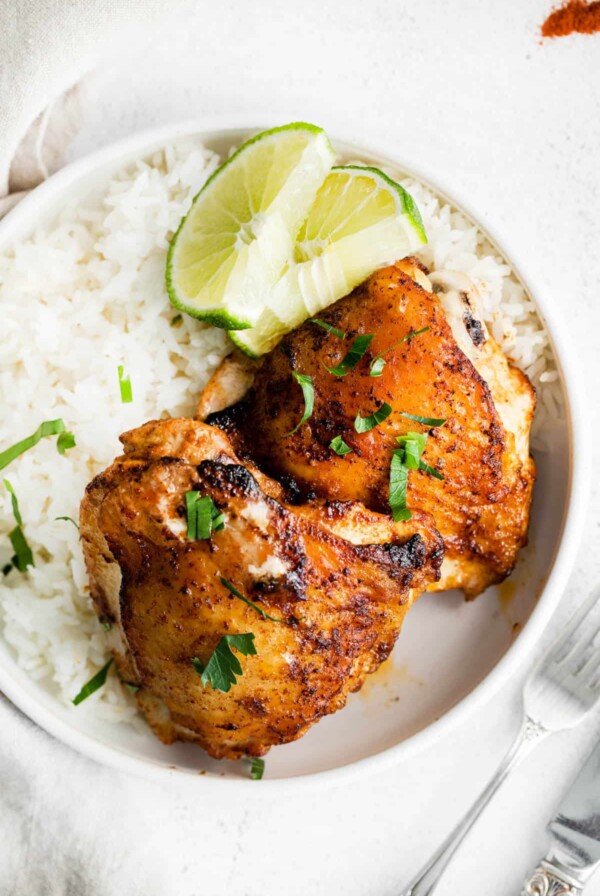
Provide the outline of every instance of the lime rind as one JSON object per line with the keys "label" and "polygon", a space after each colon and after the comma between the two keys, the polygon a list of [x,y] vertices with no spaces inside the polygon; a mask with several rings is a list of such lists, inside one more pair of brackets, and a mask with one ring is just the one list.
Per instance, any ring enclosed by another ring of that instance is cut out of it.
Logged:
{"label": "lime rind", "polygon": [[293,251],[293,236],[308,213],[318,190],[333,164],[335,154],[327,136],[321,128],[304,122],[295,122],[257,134],[245,143],[213,173],[196,196],[173,238],[167,255],[166,286],[171,303],[180,310],[214,325],[228,329],[246,329],[256,324],[264,306],[263,297],[272,289]]}

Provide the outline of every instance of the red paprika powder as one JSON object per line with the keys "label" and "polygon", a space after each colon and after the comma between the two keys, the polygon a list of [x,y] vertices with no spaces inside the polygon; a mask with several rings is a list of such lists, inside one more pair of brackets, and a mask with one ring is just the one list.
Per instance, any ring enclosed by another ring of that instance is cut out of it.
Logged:
{"label": "red paprika powder", "polygon": [[542,37],[555,37],[566,36],[576,32],[590,34],[600,31],[600,0],[594,0],[588,3],[583,0],[568,0],[563,5],[553,10],[541,27]]}

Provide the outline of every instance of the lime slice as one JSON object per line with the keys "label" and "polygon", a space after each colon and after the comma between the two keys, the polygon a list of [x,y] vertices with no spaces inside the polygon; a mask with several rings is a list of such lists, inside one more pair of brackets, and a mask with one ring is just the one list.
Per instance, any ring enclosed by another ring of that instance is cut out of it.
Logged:
{"label": "lime slice", "polygon": [[353,165],[333,168],[319,190],[312,206],[296,237],[293,263],[289,265],[275,286],[263,299],[267,307],[253,328],[230,335],[236,344],[249,355],[258,356],[271,349],[283,334],[347,294],[379,267],[393,262],[417,250],[426,240],[422,219],[413,198],[399,185],[378,169]]}
{"label": "lime slice", "polygon": [[233,329],[249,327],[256,323],[264,306],[264,296],[270,292],[293,252],[293,239],[312,205],[318,190],[332,166],[335,155],[324,130],[306,123],[294,123],[261,133],[244,144],[213,174],[196,197],[190,210],[172,240],[167,259],[166,282],[171,303],[180,310],[218,326]]}

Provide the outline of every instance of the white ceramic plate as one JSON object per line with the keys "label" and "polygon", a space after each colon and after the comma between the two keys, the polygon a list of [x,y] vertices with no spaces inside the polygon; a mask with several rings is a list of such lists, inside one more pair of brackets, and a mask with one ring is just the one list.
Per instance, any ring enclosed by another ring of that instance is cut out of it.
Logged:
{"label": "white ceramic plate", "polygon": [[[443,737],[449,725],[473,711],[477,705],[489,698],[526,658],[559,601],[574,558],[585,509],[585,486],[589,441],[579,411],[582,392],[572,350],[567,342],[567,328],[557,320],[552,298],[540,292],[511,249],[506,251],[488,226],[411,166],[395,160],[395,153],[336,139],[334,143],[343,157],[367,159],[418,178],[476,221],[517,273],[534,300],[550,334],[558,364],[567,417],[553,426],[551,451],[537,456],[538,480],[535,491],[530,541],[511,580],[468,605],[457,593],[423,596],[411,611],[393,655],[357,694],[351,696],[345,709],[321,721],[300,742],[272,749],[268,757],[268,775],[260,786],[269,789],[339,781],[346,776],[372,771],[407,757],[408,753]],[[252,786],[239,764],[210,761],[200,749],[189,745],[162,746],[149,732],[140,735],[127,726],[103,724],[60,704],[44,687],[32,681],[17,665],[8,646],[0,638],[0,689],[33,720],[70,746],[108,765],[161,779],[186,776],[205,787]],[[80,196],[102,183],[113,171],[173,140],[195,137],[222,155],[261,127],[241,121],[205,124],[187,123],[136,136],[95,153],[63,169],[25,199],[0,224],[0,250],[28,235],[32,228],[51,218],[67,197]]]}

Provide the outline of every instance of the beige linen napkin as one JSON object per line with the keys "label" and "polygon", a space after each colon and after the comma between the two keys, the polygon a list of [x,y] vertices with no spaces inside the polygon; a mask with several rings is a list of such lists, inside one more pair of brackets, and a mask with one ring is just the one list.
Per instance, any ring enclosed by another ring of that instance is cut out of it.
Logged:
{"label": "beige linen napkin", "polygon": [[62,165],[69,142],[76,132],[82,109],[81,90],[75,85],[108,54],[116,53],[147,38],[165,13],[176,5],[165,0],[0,0],[0,217],[29,190]]}

